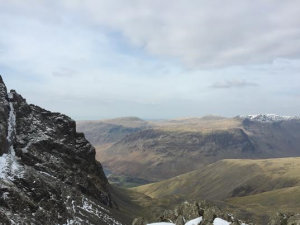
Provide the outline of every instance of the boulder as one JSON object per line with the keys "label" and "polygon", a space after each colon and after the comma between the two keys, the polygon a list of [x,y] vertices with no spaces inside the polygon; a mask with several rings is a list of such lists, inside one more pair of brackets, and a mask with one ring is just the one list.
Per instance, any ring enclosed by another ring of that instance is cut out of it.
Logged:
{"label": "boulder", "polygon": [[187,202],[186,202],[175,208],[175,214],[179,216],[180,215],[182,215],[185,220],[187,221],[200,217],[203,211],[202,209],[200,210],[198,203],[195,202],[191,204]]}
{"label": "boulder", "polygon": [[175,225],[185,225],[185,221],[183,217],[184,216],[179,215],[181,216],[178,216],[177,221],[176,219]]}
{"label": "boulder", "polygon": [[176,216],[176,213],[174,211],[170,210],[165,210],[161,216],[159,217],[158,221],[161,222],[175,222],[178,216],[178,213]]}
{"label": "boulder", "polygon": [[218,217],[220,218],[224,218],[224,214],[221,210],[214,206],[214,207],[207,208],[204,212],[203,219],[204,222],[208,222],[213,223],[214,219]]}
{"label": "boulder", "polygon": [[300,214],[296,214],[298,215],[291,216],[287,221],[287,225],[300,225]]}
{"label": "boulder", "polygon": [[138,218],[134,219],[134,220],[132,224],[133,225],[146,225],[149,223],[143,218]]}
{"label": "boulder", "polygon": [[288,217],[285,215],[281,213],[276,213],[275,215],[271,216],[269,221],[268,225],[287,225],[287,221]]}

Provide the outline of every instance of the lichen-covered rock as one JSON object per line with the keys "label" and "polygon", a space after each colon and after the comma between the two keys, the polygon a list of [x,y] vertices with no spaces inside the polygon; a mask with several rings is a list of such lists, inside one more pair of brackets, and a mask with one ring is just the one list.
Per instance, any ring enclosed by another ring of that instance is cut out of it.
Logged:
{"label": "lichen-covered rock", "polygon": [[[200,210],[199,206],[197,202],[195,202],[191,204],[187,202],[186,202],[175,208],[175,214],[179,216],[180,215],[182,215],[186,221],[188,221],[199,217],[202,216],[200,212]],[[202,213],[202,210],[201,211]]]}
{"label": "lichen-covered rock", "polygon": [[149,223],[143,218],[137,218],[133,221],[132,225],[146,225]]}
{"label": "lichen-covered rock", "polygon": [[288,220],[287,216],[281,213],[276,213],[276,214],[271,217],[270,216],[270,220],[268,224],[269,225],[287,225],[287,218]]}
{"label": "lichen-covered rock", "polygon": [[[11,91],[8,98],[7,90],[0,76],[0,205],[0,224],[104,224],[115,225],[120,224],[112,212],[117,207],[111,197],[111,188],[103,171],[101,164],[95,160],[95,150],[81,132],[77,134],[75,121],[68,117],[59,113],[53,113],[34,105],[29,105],[24,98],[15,91]],[[7,151],[8,146],[12,146],[11,152]]]}
{"label": "lichen-covered rock", "polygon": [[159,218],[158,221],[161,222],[175,222],[178,216],[178,214],[172,210],[165,210]]}
{"label": "lichen-covered rock", "polygon": [[218,217],[219,218],[224,218],[224,214],[221,210],[214,206],[214,207],[207,208],[204,212],[203,219],[204,223],[207,222],[213,223],[214,219]]}
{"label": "lichen-covered rock", "polygon": [[297,215],[294,215],[288,218],[287,223],[287,225],[300,225],[300,214],[295,214]]}
{"label": "lichen-covered rock", "polygon": [[180,215],[180,217],[179,215],[175,222],[175,225],[185,225],[185,221],[183,216]]}
{"label": "lichen-covered rock", "polygon": [[[214,206],[210,206],[207,201],[199,201],[201,202],[188,203],[190,202],[185,202],[180,205],[176,206],[174,210],[165,210],[159,218],[158,221],[153,222],[171,222],[177,225],[183,225],[187,222],[198,218],[202,220],[199,225],[213,225],[215,219],[226,221],[233,225],[241,225],[245,223],[237,219],[234,215],[222,212],[220,209]],[[252,223],[246,223],[250,225]]]}
{"label": "lichen-covered rock", "polygon": [[300,214],[294,213],[289,213],[285,214],[281,213],[276,213],[275,215],[271,216],[269,221],[268,225],[300,225]]}

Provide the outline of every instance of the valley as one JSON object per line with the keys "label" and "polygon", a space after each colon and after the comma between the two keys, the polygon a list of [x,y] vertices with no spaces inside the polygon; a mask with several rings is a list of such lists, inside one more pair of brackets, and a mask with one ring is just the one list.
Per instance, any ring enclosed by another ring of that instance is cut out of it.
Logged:
{"label": "valley", "polygon": [[239,1],[205,0],[161,0],[0,0],[0,225],[300,225],[300,1],[294,0]]}
{"label": "valley", "polygon": [[[127,117],[97,121],[75,121],[61,113],[53,113],[37,106],[28,104],[24,98],[12,89],[9,94],[0,76],[1,125],[0,186],[0,223],[17,223],[21,221],[39,223],[46,220],[49,224],[86,224],[145,225],[157,222],[185,223],[189,221],[204,221],[200,224],[215,224],[219,222],[236,225],[256,223],[275,225],[272,221],[297,220],[295,212],[300,210],[300,160],[298,147],[300,143],[300,121],[298,117],[284,117],[269,115],[227,118],[215,116],[207,116],[200,118],[184,118],[156,121],[147,121],[134,117]],[[55,220],[50,216],[60,215]],[[53,207],[52,214],[47,213]]]}
{"label": "valley", "polygon": [[[157,182],[199,169],[223,159],[262,159],[300,156],[300,120],[296,118],[287,120],[264,121],[239,117],[229,118],[214,116],[208,116],[201,118],[185,118],[155,122],[138,120],[141,125],[138,130],[128,133],[122,137],[119,137],[119,132],[114,133],[110,130],[100,130],[101,136],[113,136],[116,141],[108,143],[102,142],[96,144],[97,159],[102,162],[103,166],[114,174],[114,176],[124,176],[142,179],[151,182]],[[93,143],[95,137],[90,133],[94,133],[95,124],[102,123],[101,121],[95,122],[90,121],[90,125],[86,125],[83,130],[79,124],[79,130],[85,132],[87,139]],[[132,119],[128,117],[128,122],[125,123],[126,118],[122,118],[124,124],[129,124]],[[127,125],[121,125],[125,129]]]}
{"label": "valley", "polygon": [[[207,116],[200,118],[180,118],[172,120],[152,121],[145,121],[140,129],[134,132],[128,133],[118,140],[107,145],[97,146],[97,157],[111,173],[108,178],[113,185],[120,207],[136,217],[143,217],[150,221],[154,221],[160,215],[162,210],[170,209],[187,200],[191,202],[199,200],[206,200],[224,210],[235,214],[245,221],[251,221],[261,224],[267,224],[271,215],[279,212],[287,213],[300,210],[298,196],[300,184],[299,168],[300,162],[300,140],[300,121],[298,117],[282,117],[274,115],[251,116],[228,118],[213,116]],[[150,184],[137,183],[133,180],[140,180]],[[84,128],[89,130],[88,125]],[[87,136],[89,140],[89,132]]]}

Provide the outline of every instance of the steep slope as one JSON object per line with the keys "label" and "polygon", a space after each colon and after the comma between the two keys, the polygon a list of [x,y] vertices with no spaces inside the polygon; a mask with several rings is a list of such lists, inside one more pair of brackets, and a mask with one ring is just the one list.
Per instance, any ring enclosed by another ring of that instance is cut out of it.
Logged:
{"label": "steep slope", "polygon": [[102,148],[98,155],[106,168],[115,174],[136,177],[151,181],[158,181],[166,179],[195,170],[200,169],[207,165],[223,159],[255,159],[274,158],[300,156],[300,121],[298,117],[283,117],[272,115],[259,115],[250,117],[237,117],[231,119],[213,116],[209,116],[201,118],[187,118],[168,121],[152,122],[152,128],[139,131],[128,135],[118,142],[106,148]]}
{"label": "steep slope", "polygon": [[128,175],[141,178],[152,181],[162,180],[176,176],[180,174],[202,168],[206,165],[225,158],[254,158],[255,154],[255,150],[251,142],[245,134],[242,129],[232,129],[225,131],[217,131],[204,134],[196,132],[176,132],[164,131],[156,129],[150,129],[134,133],[126,137],[105,151],[101,156],[105,166],[114,173]]}
{"label": "steep slope", "polygon": [[[160,201],[167,198],[172,199],[176,198],[189,200],[193,201],[201,199],[205,199],[211,201],[221,209],[235,214],[240,218],[244,220],[250,220],[262,224],[267,224],[269,217],[278,212],[291,213],[300,211],[299,199],[300,189],[300,158],[284,158],[280,159],[252,160],[223,160],[214,164],[209,165],[203,170],[195,171],[160,182],[134,188],[129,190],[145,194],[154,200],[156,199]],[[175,202],[170,202],[171,207]]]}
{"label": "steep slope", "polygon": [[237,197],[226,200],[227,204],[233,205],[240,208],[244,207],[247,211],[262,214],[267,214],[271,215],[279,211],[284,213],[295,212],[300,212],[300,186],[284,188],[257,194],[243,197]]}
{"label": "steep slope", "polygon": [[7,90],[5,85],[3,81],[1,75],[0,78],[0,121],[0,155],[7,151],[8,147],[7,138],[7,132],[8,126],[7,121],[8,123],[9,109],[9,105],[7,99]]}
{"label": "steep slope", "polygon": [[[256,149],[268,155],[268,158],[274,158],[300,156],[300,119],[297,117],[287,117],[290,119],[284,119],[280,120],[281,116],[276,116],[272,115],[269,119],[266,115],[261,115],[252,120],[246,119],[243,120],[243,128],[245,132],[249,137],[254,145]],[[262,121],[261,117],[264,119]]]}
{"label": "steep slope", "polygon": [[95,160],[95,150],[85,138],[82,133],[77,133],[75,122],[65,115],[50,112],[34,105],[28,105],[25,99],[13,90],[8,95],[1,77],[0,88],[0,120],[1,124],[0,157],[0,224],[7,224],[121,224],[118,220],[120,213],[116,211],[117,206],[111,197],[111,188],[103,172],[101,164]]}
{"label": "steep slope", "polygon": [[279,189],[283,188],[300,186],[300,176],[299,172],[300,168],[300,158],[284,158],[280,159],[252,160],[241,160],[237,159],[223,160],[207,166],[201,170],[195,171],[160,182],[146,185],[135,188],[133,190],[140,192],[149,196],[155,198],[171,195],[182,195],[194,198],[213,200],[224,200],[232,197],[247,196],[260,193]]}
{"label": "steep slope", "polygon": [[128,135],[149,127],[149,125],[147,122],[136,117],[125,117],[119,118],[106,120],[94,121],[77,121],[77,127],[78,131],[85,133],[86,137],[93,145],[97,146],[109,143],[114,143],[121,140],[123,138]]}

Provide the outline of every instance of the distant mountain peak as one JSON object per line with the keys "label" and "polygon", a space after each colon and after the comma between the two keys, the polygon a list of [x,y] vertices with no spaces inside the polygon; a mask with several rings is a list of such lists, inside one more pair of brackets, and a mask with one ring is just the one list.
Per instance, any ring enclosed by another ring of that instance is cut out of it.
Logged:
{"label": "distant mountain peak", "polygon": [[248,115],[240,116],[238,117],[245,120],[249,120],[255,122],[269,123],[276,122],[284,121],[295,120],[300,120],[300,116],[283,116],[275,114],[257,114],[255,115]]}

